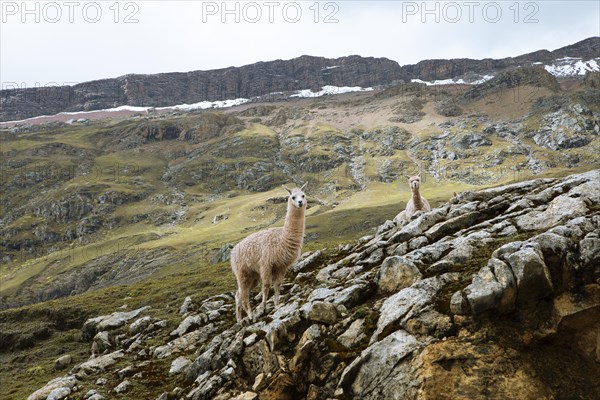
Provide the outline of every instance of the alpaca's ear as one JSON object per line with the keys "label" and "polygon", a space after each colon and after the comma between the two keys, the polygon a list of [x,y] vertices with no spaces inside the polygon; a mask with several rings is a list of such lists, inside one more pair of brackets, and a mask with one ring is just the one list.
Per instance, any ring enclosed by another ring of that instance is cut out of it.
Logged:
{"label": "alpaca's ear", "polygon": [[304,183],[300,188],[300,190],[304,191],[304,190],[306,187],[308,183],[308,181]]}
{"label": "alpaca's ear", "polygon": [[291,196],[292,192],[291,189],[290,189],[287,187],[283,186],[283,187]]}

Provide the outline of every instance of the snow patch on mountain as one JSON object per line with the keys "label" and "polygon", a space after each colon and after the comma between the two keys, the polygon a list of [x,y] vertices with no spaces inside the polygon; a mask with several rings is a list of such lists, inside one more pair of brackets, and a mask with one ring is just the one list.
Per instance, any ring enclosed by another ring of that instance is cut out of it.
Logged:
{"label": "snow patch on mountain", "polygon": [[454,78],[441,80],[437,80],[429,82],[430,81],[424,81],[420,79],[412,79],[411,82],[416,83],[423,83],[429,86],[439,85],[460,84],[466,84],[475,85],[483,83],[493,78],[493,75],[485,75],[476,79],[472,79]]}
{"label": "snow patch on mountain", "polygon": [[565,57],[560,59],[556,59],[552,64],[543,66],[548,72],[556,77],[564,77],[581,76],[585,75],[587,71],[596,72],[600,71],[600,57],[584,61],[580,58],[569,57]]}
{"label": "snow patch on mountain", "polygon": [[324,95],[331,95],[355,92],[370,91],[375,90],[371,87],[363,88],[358,86],[352,87],[344,86],[340,87],[336,86],[327,85],[322,87],[322,90],[315,92],[309,89],[300,90],[293,94],[288,97],[310,98],[315,97],[320,97]]}
{"label": "snow patch on mountain", "polygon": [[184,104],[167,107],[156,108],[156,110],[163,110],[170,109],[186,111],[196,110],[200,109],[223,108],[227,108],[239,105],[246,103],[250,101],[250,99],[242,98],[235,99],[220,101],[204,101],[196,103],[190,104]]}

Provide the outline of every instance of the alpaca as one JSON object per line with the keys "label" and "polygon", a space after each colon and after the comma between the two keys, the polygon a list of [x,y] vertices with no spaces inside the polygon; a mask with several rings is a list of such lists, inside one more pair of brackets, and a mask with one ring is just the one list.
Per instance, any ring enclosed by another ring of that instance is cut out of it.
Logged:
{"label": "alpaca", "polygon": [[403,211],[394,218],[395,221],[402,219],[408,220],[418,211],[431,211],[431,207],[429,203],[425,198],[420,195],[420,186],[421,180],[419,174],[414,176],[408,177],[410,186],[412,193],[412,197],[407,203],[405,210]]}
{"label": "alpaca", "polygon": [[293,189],[285,188],[289,194],[287,205],[287,211],[283,227],[272,228],[257,232],[250,235],[236,245],[231,251],[231,266],[237,280],[238,290],[235,297],[236,301],[236,318],[238,322],[242,319],[244,309],[249,317],[253,319],[250,303],[250,292],[260,281],[262,285],[262,298],[261,309],[265,310],[271,283],[275,289],[273,298],[276,308],[279,302],[280,285],[288,268],[296,261],[301,253],[305,228],[305,212],[307,203],[304,191],[307,182],[302,187]]}

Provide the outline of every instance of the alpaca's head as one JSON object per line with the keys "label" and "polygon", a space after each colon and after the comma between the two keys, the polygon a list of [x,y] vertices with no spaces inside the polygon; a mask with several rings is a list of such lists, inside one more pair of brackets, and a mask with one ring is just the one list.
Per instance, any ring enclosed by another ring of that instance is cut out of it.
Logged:
{"label": "alpaca's head", "polygon": [[411,190],[416,190],[420,188],[421,179],[419,175],[415,175],[408,178],[409,179],[409,183]]}
{"label": "alpaca's head", "polygon": [[291,203],[294,207],[299,208],[305,208],[307,204],[306,194],[305,196],[304,190],[308,182],[306,182],[299,188],[290,189],[286,187],[284,187],[290,195],[288,199],[288,203]]}

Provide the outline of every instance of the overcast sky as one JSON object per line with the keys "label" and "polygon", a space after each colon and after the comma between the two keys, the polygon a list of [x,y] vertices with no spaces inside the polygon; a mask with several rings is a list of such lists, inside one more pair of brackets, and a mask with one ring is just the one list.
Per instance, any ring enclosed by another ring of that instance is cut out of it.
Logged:
{"label": "overcast sky", "polygon": [[0,80],[3,88],[25,85],[69,84],[133,73],[152,73],[214,69],[277,59],[289,59],[305,54],[335,58],[355,54],[363,56],[387,57],[403,65],[431,58],[498,58],[517,55],[541,49],[552,50],[600,34],[600,1],[457,1],[453,2],[369,1],[257,1],[253,2],[219,1],[84,1],[27,2],[2,0],[0,32]]}

